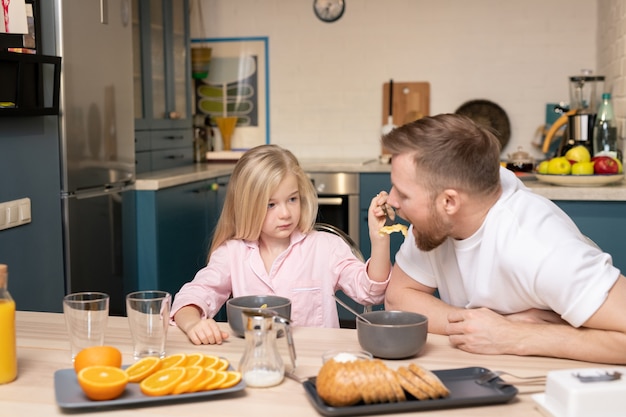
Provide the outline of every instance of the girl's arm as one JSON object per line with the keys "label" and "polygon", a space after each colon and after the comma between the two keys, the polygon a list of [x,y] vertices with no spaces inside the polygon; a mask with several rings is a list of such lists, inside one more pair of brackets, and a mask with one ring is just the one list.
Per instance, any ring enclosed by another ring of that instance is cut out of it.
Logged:
{"label": "girl's arm", "polygon": [[368,219],[369,235],[371,243],[371,254],[367,272],[371,280],[381,282],[387,280],[391,271],[390,250],[390,238],[388,234],[384,233],[380,233],[380,229],[384,226],[386,218],[382,206],[386,203],[388,195],[384,190],[372,199],[368,211]]}

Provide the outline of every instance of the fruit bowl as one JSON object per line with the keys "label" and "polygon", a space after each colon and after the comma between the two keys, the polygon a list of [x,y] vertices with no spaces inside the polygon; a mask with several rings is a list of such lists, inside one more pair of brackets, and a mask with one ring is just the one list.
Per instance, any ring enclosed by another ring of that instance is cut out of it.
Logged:
{"label": "fruit bowl", "polygon": [[562,175],[540,174],[535,175],[538,180],[547,183],[557,185],[575,187],[585,187],[602,186],[616,183],[622,181],[624,177],[623,173],[619,174],[607,174],[585,175]]}

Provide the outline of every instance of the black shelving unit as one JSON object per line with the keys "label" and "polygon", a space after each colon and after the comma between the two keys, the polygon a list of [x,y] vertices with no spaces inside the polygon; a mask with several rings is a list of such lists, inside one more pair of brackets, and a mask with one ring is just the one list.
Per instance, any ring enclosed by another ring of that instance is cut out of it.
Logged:
{"label": "black shelving unit", "polygon": [[59,108],[60,75],[61,69],[61,57],[36,54],[29,54],[10,52],[0,52],[0,106],[0,117],[38,116],[45,115],[59,115]]}

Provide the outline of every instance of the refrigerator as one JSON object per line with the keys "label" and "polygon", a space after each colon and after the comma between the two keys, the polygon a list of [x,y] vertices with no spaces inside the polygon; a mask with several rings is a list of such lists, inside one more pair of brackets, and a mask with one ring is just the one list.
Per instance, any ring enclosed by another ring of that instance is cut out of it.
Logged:
{"label": "refrigerator", "polygon": [[122,202],[135,178],[135,164],[132,47],[132,26],[130,0],[54,0],[56,55],[62,57],[59,125],[61,182],[60,199],[62,210],[65,292],[100,291],[110,294],[110,314],[124,315],[124,303],[122,229]]}

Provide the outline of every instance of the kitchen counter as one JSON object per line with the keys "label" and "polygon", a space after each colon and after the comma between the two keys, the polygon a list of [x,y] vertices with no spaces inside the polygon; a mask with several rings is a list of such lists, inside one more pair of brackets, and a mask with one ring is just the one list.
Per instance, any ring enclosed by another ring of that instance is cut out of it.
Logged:
{"label": "kitchen counter", "polygon": [[[63,416],[65,412],[58,407],[55,399],[54,372],[72,367],[63,314],[18,311],[16,317],[18,364],[18,378],[14,382],[0,386],[0,407],[3,416]],[[247,387],[241,392],[211,397],[195,401],[183,401],[91,410],[110,417],[141,417],[172,416],[203,417],[208,415],[239,416],[260,414],[274,416],[320,416],[310,403],[303,387],[295,380],[285,379],[279,386],[261,389]],[[427,344],[418,357],[407,360],[385,360],[386,364],[393,369],[413,361],[431,370],[452,369],[478,366],[494,370],[505,370],[522,376],[545,375],[548,371],[574,368],[603,367],[592,363],[540,357],[521,357],[506,355],[475,355],[450,347],[447,337],[429,334]],[[321,354],[328,350],[359,350],[356,329],[302,328],[297,327],[292,330],[298,357],[297,376],[304,377],[316,375],[321,366]],[[538,417],[542,416],[530,395],[545,390],[545,385],[519,385],[518,395],[506,404],[418,412],[420,416],[477,416]],[[232,336],[223,345],[193,346],[177,327],[170,327],[168,333],[167,354],[200,352],[225,357],[236,369],[244,349],[244,339]],[[132,350],[128,325],[126,317],[110,316],[105,342],[121,350],[124,364],[132,364]],[[284,338],[277,341],[282,354],[287,356]],[[218,323],[225,330],[230,332],[227,323]],[[417,415],[414,413],[399,413],[394,415]]]}
{"label": "kitchen counter", "polygon": [[[198,163],[191,166],[138,175],[133,189],[140,191],[154,191],[175,186],[232,174],[231,173],[235,163],[212,163]],[[610,185],[598,187],[568,187],[543,183],[535,179],[525,179],[524,183],[535,192],[552,200],[591,201],[626,201],[626,181]],[[300,161],[306,172],[345,172],[368,173],[390,173],[391,164],[382,164],[375,158],[370,159],[301,159]]]}

